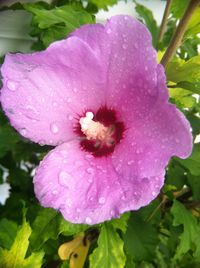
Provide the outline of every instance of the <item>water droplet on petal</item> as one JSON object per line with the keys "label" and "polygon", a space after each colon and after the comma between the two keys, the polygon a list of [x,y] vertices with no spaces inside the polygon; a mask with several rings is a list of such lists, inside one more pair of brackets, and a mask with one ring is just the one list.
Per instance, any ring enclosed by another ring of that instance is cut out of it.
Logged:
{"label": "water droplet on petal", "polygon": [[26,136],[27,132],[28,131],[24,128],[19,131],[21,135]]}
{"label": "water droplet on petal", "polygon": [[16,88],[16,83],[12,81],[7,81],[6,86],[7,84],[8,89],[12,90],[10,91],[15,91],[17,87]]}
{"label": "water droplet on petal", "polygon": [[66,204],[69,208],[70,207],[72,206],[72,202],[70,198],[67,198],[66,200]]}
{"label": "water droplet on petal", "polygon": [[87,173],[92,174],[94,173],[94,169],[92,168],[87,168]]}
{"label": "water droplet on petal", "polygon": [[74,118],[73,117],[72,115],[69,115],[68,118],[70,121]]}
{"label": "water droplet on petal", "polygon": [[85,221],[87,225],[88,224],[91,224],[92,222],[91,218],[90,217],[86,217]]}
{"label": "water droplet on petal", "polygon": [[71,175],[68,173],[64,171],[61,171],[58,176],[59,181],[60,185],[67,187],[69,187],[69,183],[71,179]]}
{"label": "water droplet on petal", "polygon": [[98,200],[99,204],[104,204],[105,202],[105,198],[104,197],[100,197]]}
{"label": "water droplet on petal", "polygon": [[58,106],[57,102],[53,102],[53,107],[57,107]]}
{"label": "water droplet on petal", "polygon": [[54,132],[54,134],[58,133],[59,129],[57,125],[54,123],[53,122],[50,126],[50,128],[53,134]]}
{"label": "water droplet on petal", "polygon": [[123,44],[122,47],[125,51],[127,49],[127,45],[125,44]]}
{"label": "water droplet on petal", "polygon": [[43,146],[45,145],[45,141],[43,140],[39,140],[38,144],[39,143],[42,147]]}
{"label": "water droplet on petal", "polygon": [[126,164],[131,165],[134,163],[134,160],[129,160],[131,161],[127,161],[129,162]]}
{"label": "water droplet on petal", "polygon": [[58,191],[57,190],[53,190],[52,193],[54,195],[58,194]]}
{"label": "water droplet on petal", "polygon": [[111,210],[110,213],[111,216],[114,216],[115,215],[115,211],[113,210]]}
{"label": "water droplet on petal", "polygon": [[156,196],[156,192],[153,191],[152,194],[154,196]]}

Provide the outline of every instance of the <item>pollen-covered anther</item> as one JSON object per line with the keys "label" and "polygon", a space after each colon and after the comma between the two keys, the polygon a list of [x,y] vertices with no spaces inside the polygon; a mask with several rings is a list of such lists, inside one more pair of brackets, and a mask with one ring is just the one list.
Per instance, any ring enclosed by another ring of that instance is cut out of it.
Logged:
{"label": "pollen-covered anther", "polygon": [[92,112],[86,112],[86,116],[85,117],[81,117],[79,121],[81,126],[81,130],[85,135],[88,140],[95,140],[103,142],[108,145],[112,145],[114,141],[113,136],[112,138],[115,129],[116,128],[112,125],[108,127],[105,126],[101,123],[93,120],[94,116]]}

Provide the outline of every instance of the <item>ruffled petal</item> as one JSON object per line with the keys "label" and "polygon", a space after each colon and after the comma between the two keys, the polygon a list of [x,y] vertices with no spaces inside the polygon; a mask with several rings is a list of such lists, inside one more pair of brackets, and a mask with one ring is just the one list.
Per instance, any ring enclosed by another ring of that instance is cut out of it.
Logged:
{"label": "ruffled petal", "polygon": [[1,103],[6,114],[9,118],[12,125],[24,136],[36,142],[52,145],[56,145],[70,139],[74,136],[73,131],[73,125],[76,121],[77,115],[82,114],[86,108],[93,109],[98,109],[104,102],[104,90],[102,90],[103,77],[100,61],[86,44],[76,37],[71,37],[66,40],[53,43],[46,51],[25,55],[21,54],[7,55],[1,70],[3,78],[3,88],[1,91]]}
{"label": "ruffled petal", "polygon": [[108,107],[112,107],[120,110],[122,116],[127,122],[142,118],[153,108],[158,98],[168,99],[168,95],[166,87],[158,88],[159,81],[165,77],[163,68],[157,64],[156,56],[156,52],[152,45],[151,34],[145,26],[137,20],[129,16],[123,16],[121,15],[112,17],[106,24],[103,33],[98,31],[95,35],[95,26],[85,25],[72,34],[77,36],[87,43],[96,54],[101,56],[102,63],[106,71],[107,78],[106,81],[106,103]]}
{"label": "ruffled petal", "polygon": [[121,174],[113,167],[111,158],[95,158],[80,149],[79,144],[75,141],[59,145],[47,155],[41,163],[37,170],[34,180],[35,193],[41,204],[45,207],[51,207],[60,211],[66,220],[76,223],[80,223],[95,224],[118,216],[125,211],[137,209],[149,203],[159,192],[163,184],[163,174],[158,174],[160,176],[139,178],[135,175],[127,177],[123,174]]}
{"label": "ruffled petal", "polygon": [[126,131],[125,136],[118,147],[117,145],[112,156],[114,166],[120,174],[123,174],[128,177],[134,174],[140,178],[153,176],[152,177],[164,172],[169,160],[173,156],[177,156],[182,158],[186,158],[191,154],[193,141],[189,123],[185,117],[174,105],[167,103],[163,104],[162,101],[145,119],[137,122],[133,127]]}

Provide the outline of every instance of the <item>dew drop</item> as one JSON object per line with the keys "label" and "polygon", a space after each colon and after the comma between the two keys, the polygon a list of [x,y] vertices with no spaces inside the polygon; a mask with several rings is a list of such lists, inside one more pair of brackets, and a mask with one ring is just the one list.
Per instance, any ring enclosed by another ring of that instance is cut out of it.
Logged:
{"label": "dew drop", "polygon": [[67,198],[66,200],[66,204],[69,208],[70,207],[72,206],[72,202],[70,198]]}
{"label": "dew drop", "polygon": [[58,194],[58,191],[57,190],[53,190],[52,193],[54,195]]}
{"label": "dew drop", "polygon": [[104,197],[100,197],[98,200],[99,204],[104,204],[105,202],[105,198]]}
{"label": "dew drop", "polygon": [[123,44],[122,47],[125,51],[127,49],[127,45],[125,44]]}
{"label": "dew drop", "polygon": [[71,115],[69,115],[68,118],[71,122],[73,120],[73,116]]}
{"label": "dew drop", "polygon": [[11,81],[7,81],[7,85],[8,89],[12,90],[10,91],[15,91],[16,89],[16,83]]}
{"label": "dew drop", "polygon": [[93,182],[93,178],[88,178],[88,182],[91,183]]}
{"label": "dew drop", "polygon": [[38,144],[39,143],[42,147],[43,146],[45,145],[45,141],[43,140],[39,140]]}
{"label": "dew drop", "polygon": [[156,192],[153,191],[152,194],[154,196],[156,196]]}
{"label": "dew drop", "polygon": [[27,130],[26,129],[22,129],[19,131],[21,135],[25,136],[27,134]]}
{"label": "dew drop", "polygon": [[94,169],[92,168],[87,168],[87,173],[92,174],[94,173]]}
{"label": "dew drop", "polygon": [[111,29],[107,29],[107,33],[110,34],[112,32]]}
{"label": "dew drop", "polygon": [[50,126],[50,128],[53,134],[54,132],[54,134],[58,133],[59,129],[57,125],[54,123],[53,122]]}
{"label": "dew drop", "polygon": [[113,210],[111,210],[110,213],[111,216],[114,216],[115,215],[115,211]]}
{"label": "dew drop", "polygon": [[134,160],[131,160],[127,162],[128,165],[132,165],[134,162]]}
{"label": "dew drop", "polygon": [[69,186],[69,180],[71,180],[71,175],[68,173],[64,171],[61,171],[58,176],[59,181],[60,185],[67,187]]}
{"label": "dew drop", "polygon": [[91,224],[92,222],[91,218],[90,217],[86,217],[85,221],[87,225],[88,224]]}

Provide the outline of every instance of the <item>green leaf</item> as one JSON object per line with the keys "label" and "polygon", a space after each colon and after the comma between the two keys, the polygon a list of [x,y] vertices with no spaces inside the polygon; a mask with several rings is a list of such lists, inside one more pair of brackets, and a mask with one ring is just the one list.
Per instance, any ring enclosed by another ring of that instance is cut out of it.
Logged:
{"label": "green leaf", "polygon": [[110,6],[111,6],[117,3],[117,0],[100,0],[102,1],[96,0],[89,0],[89,2],[97,6],[98,9],[102,9],[107,10],[107,7]]}
{"label": "green leaf", "polygon": [[200,254],[199,256],[200,250],[200,226],[197,222],[196,218],[179,202],[175,200],[172,207],[171,212],[174,217],[173,224],[175,226],[183,225],[183,231],[181,235],[180,236],[180,242],[174,257],[176,259],[180,259],[182,256],[184,254],[190,250],[194,250],[194,257],[199,258],[200,260]]}
{"label": "green leaf", "polygon": [[40,268],[42,264],[42,261],[44,253],[43,252],[33,253],[29,257],[25,259],[26,254],[29,244],[29,238],[31,233],[31,229],[29,224],[24,219],[23,223],[17,234],[10,250],[0,248],[0,267],[5,268]]}
{"label": "green leaf", "polygon": [[90,256],[90,267],[95,268],[124,268],[126,259],[125,255],[123,251],[123,242],[114,228],[110,223],[104,223],[102,226],[98,241],[98,246]]}
{"label": "green leaf", "polygon": [[193,194],[193,200],[195,200],[199,201],[200,195],[200,181],[199,176],[193,176],[190,174],[188,174],[187,177],[188,183],[190,186],[192,190]]}
{"label": "green leaf", "polygon": [[188,25],[187,30],[184,35],[184,38],[192,37],[197,34],[199,34],[200,30],[200,7],[198,7],[195,11],[190,20]]}
{"label": "green leaf", "polygon": [[191,108],[195,106],[196,102],[196,100],[194,96],[192,96],[192,92],[181,88],[169,88],[170,99],[171,98],[172,98],[176,104],[178,106],[182,108]]}
{"label": "green leaf", "polygon": [[42,208],[39,212],[32,226],[33,230],[30,239],[31,246],[35,249],[39,249],[48,239],[57,239],[58,235],[62,233],[64,235],[71,235],[85,230],[89,226],[85,225],[73,224],[68,222],[65,220],[63,218],[58,212],[52,209],[48,208]]}
{"label": "green leaf", "polygon": [[0,246],[5,248],[9,249],[14,241],[15,235],[16,237],[17,229],[17,224],[15,222],[5,219],[1,219],[0,222]]}
{"label": "green leaf", "polygon": [[155,250],[158,243],[158,235],[155,229],[150,223],[146,222],[139,216],[135,214],[130,217],[128,226],[127,231],[124,237],[125,248],[129,255],[131,255],[135,261],[145,261],[143,260],[149,261],[154,259],[155,257]]}
{"label": "green leaf", "polygon": [[152,38],[153,46],[156,47],[158,34],[158,27],[155,19],[154,18],[152,13],[149,9],[142,5],[138,4],[137,3],[135,8],[137,12],[142,20],[144,22],[151,33],[152,34]]}
{"label": "green leaf", "polygon": [[178,88],[180,88],[188,90],[192,92],[193,93],[195,93],[200,94],[200,82],[193,83],[186,81],[180,81],[182,82],[178,82],[176,86]]}
{"label": "green leaf", "polygon": [[130,216],[130,215],[129,211],[128,213],[124,213],[119,219],[114,219],[111,221],[110,222],[113,226],[114,228],[119,229],[124,233],[125,233],[127,228],[128,220]]}
{"label": "green leaf", "polygon": [[[179,162],[172,160],[169,165],[167,170],[167,174],[166,183],[168,183],[164,185],[171,185],[172,185],[176,187],[179,190],[183,188],[184,184],[186,184],[186,179],[184,166],[183,168],[179,163]],[[165,190],[166,186],[164,188]],[[173,190],[175,190],[174,188]]]}
{"label": "green leaf", "polygon": [[200,174],[200,143],[198,143],[194,145],[192,154],[189,158],[185,159],[181,159],[177,158],[176,160],[183,166],[187,168],[193,176],[199,176]]}
{"label": "green leaf", "polygon": [[74,224],[67,221],[60,215],[60,219],[59,234],[64,234],[62,235],[68,236],[76,234],[80,232],[82,232],[89,228],[89,226],[84,224]]}
{"label": "green leaf", "polygon": [[200,55],[198,55],[185,62],[184,60],[179,60],[171,62],[168,64],[166,69],[167,79],[176,83],[183,81],[191,82],[192,83],[196,83],[200,82]]}
{"label": "green leaf", "polygon": [[92,16],[79,6],[66,5],[54,9],[48,10],[37,8],[32,4],[25,4],[24,6],[26,10],[30,11],[31,12],[35,15],[33,19],[34,23],[34,24],[38,24],[39,28],[44,29],[46,29],[52,26],[57,24],[62,23],[66,26],[69,32],[73,31],[75,29],[83,24],[90,23],[94,23],[93,18]]}
{"label": "green leaf", "polygon": [[31,33],[32,37],[33,36],[39,37],[39,42],[37,43],[41,48],[41,41],[44,43],[45,47],[54,41],[66,38],[66,36],[77,28],[84,24],[94,23],[94,17],[83,9],[80,4],[74,3],[70,5],[65,5],[51,9],[46,9],[40,5],[30,4],[24,4],[24,8],[33,14],[33,18],[32,23],[33,29]]}
{"label": "green leaf", "polygon": [[20,139],[19,135],[15,132],[13,128],[7,125],[3,125],[1,126],[0,127],[0,157],[4,156],[7,152],[13,149],[18,141],[20,141]]}
{"label": "green leaf", "polygon": [[172,3],[171,7],[171,11],[174,17],[179,19],[180,18],[182,17],[188,5],[190,0],[173,0]]}

